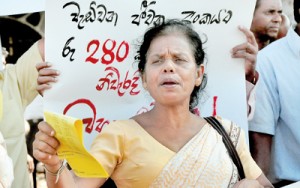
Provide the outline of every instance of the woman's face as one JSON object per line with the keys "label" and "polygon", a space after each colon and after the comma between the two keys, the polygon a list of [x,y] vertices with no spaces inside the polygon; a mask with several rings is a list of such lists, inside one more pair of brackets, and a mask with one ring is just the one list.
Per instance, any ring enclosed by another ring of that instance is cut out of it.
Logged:
{"label": "woman's face", "polygon": [[143,76],[143,85],[149,92],[154,99],[158,103],[170,105],[184,105],[189,104],[190,95],[196,85],[198,86],[201,84],[204,68],[203,66],[197,67],[193,53],[192,47],[189,43],[186,37],[181,34],[168,34],[170,35],[160,36],[154,39],[148,49],[144,75]]}

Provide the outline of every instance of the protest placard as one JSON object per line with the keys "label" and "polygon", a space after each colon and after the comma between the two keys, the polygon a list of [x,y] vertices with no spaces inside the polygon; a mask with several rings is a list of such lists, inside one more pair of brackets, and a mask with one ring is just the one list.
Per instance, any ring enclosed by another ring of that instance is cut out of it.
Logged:
{"label": "protest placard", "polygon": [[82,119],[85,126],[84,138],[86,147],[90,146],[92,140],[111,120],[125,119],[151,109],[153,105],[153,101],[149,94],[143,90],[137,69],[137,45],[146,29],[153,24],[158,24],[167,19],[174,18],[190,21],[205,42],[204,46],[207,53],[206,71],[208,75],[208,84],[206,91],[199,104],[201,116],[216,114],[237,123],[247,131],[247,123],[244,66],[243,59],[232,59],[230,50],[236,45],[246,41],[245,36],[238,29],[239,25],[250,27],[255,1],[217,0],[175,0],[153,1],[139,0],[123,1],[119,0],[111,1],[106,0],[96,1],[78,0],[74,1],[62,0],[47,0],[46,5],[46,60],[52,63],[54,68],[61,72],[58,82],[53,85],[52,89],[45,93],[45,109]]}

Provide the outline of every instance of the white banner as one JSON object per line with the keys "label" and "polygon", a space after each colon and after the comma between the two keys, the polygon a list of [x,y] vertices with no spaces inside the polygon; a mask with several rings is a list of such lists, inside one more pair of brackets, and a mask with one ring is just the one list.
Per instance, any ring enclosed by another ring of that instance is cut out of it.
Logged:
{"label": "white banner", "polygon": [[204,47],[208,55],[207,60],[208,85],[204,96],[200,102],[200,112],[202,116],[208,116],[214,113],[237,123],[247,131],[247,123],[244,64],[242,59],[232,59],[230,51],[234,46],[246,41],[245,35],[237,29],[239,24],[249,28],[251,23],[254,7],[256,1],[220,0],[168,0],[160,1],[132,0],[128,1],[120,0],[111,1],[107,0],[98,1],[78,0],[74,1],[62,0],[46,0],[46,61],[51,62],[54,68],[61,72],[58,83],[54,84],[52,89],[45,94],[45,109],[83,119],[86,127],[84,135],[86,148],[90,147],[91,141],[109,121],[120,119],[127,119],[139,113],[150,110],[153,102],[149,94],[143,90],[137,70],[137,50],[136,46],[147,28],[152,25],[170,18],[176,18],[190,21],[205,43]]}

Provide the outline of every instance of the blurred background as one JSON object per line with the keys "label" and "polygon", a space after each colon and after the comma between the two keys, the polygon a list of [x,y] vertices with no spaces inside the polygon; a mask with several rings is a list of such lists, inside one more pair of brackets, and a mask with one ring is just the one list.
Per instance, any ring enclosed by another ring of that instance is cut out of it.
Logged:
{"label": "blurred background", "polygon": [[35,12],[37,13],[22,14],[18,15],[0,16],[0,34],[2,47],[5,47],[8,52],[8,55],[5,62],[14,64],[20,56],[22,54],[37,40],[44,36],[45,20],[45,16],[44,12]]}

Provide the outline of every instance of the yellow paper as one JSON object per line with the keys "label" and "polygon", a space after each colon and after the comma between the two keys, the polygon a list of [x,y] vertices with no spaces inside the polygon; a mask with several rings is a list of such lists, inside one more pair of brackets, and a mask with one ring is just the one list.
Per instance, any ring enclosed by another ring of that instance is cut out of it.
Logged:
{"label": "yellow paper", "polygon": [[60,142],[60,146],[58,150],[58,156],[62,159],[66,159],[74,172],[77,176],[82,177],[96,177],[107,178],[108,174],[99,162],[88,152],[84,146],[83,142],[82,129],[83,124],[81,120],[70,117],[63,115],[45,111],[44,113],[46,121],[52,126],[55,131],[55,136]]}

